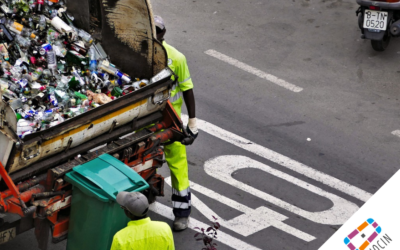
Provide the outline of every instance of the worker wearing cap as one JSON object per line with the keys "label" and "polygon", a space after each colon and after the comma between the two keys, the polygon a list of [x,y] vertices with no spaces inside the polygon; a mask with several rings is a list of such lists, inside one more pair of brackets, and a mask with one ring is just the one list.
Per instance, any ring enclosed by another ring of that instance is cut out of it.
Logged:
{"label": "worker wearing cap", "polygon": [[147,214],[149,206],[147,198],[142,194],[138,192],[120,192],[117,196],[117,202],[123,209],[127,217],[131,219],[126,228],[123,229],[116,233],[113,239],[111,250],[131,250],[135,249],[146,250],[175,250],[172,232],[168,224],[164,222],[151,221]]}
{"label": "worker wearing cap", "polygon": [[[188,125],[186,129],[189,134],[194,138],[198,136],[198,131],[196,123],[195,108],[195,100],[193,92],[193,85],[186,60],[185,56],[173,47],[168,44],[164,41],[164,37],[166,30],[163,19],[159,16],[154,16],[154,20],[157,34],[157,38],[162,44],[166,50],[168,58],[168,67],[178,76],[177,83],[172,87],[170,102],[179,116],[181,116],[181,108],[184,100],[186,105],[189,117]],[[175,218],[173,225],[173,229],[177,231],[183,230],[187,228],[191,211],[191,197],[188,174],[188,165],[186,153],[186,147],[179,142],[175,142],[172,144],[164,147],[165,157],[171,172],[172,190],[172,201],[173,211]]]}

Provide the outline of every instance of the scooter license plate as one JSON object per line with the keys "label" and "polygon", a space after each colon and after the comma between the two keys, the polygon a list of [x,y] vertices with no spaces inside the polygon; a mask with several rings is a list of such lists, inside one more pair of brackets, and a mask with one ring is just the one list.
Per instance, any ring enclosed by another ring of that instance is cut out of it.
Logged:
{"label": "scooter license plate", "polygon": [[388,18],[388,12],[382,11],[369,10],[367,9],[364,14],[364,22],[363,27],[367,29],[384,30],[386,30]]}

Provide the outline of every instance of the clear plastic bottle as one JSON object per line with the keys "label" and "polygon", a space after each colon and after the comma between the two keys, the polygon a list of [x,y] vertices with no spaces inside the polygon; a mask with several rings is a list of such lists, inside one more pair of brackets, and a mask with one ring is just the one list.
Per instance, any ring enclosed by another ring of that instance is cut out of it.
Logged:
{"label": "clear plastic bottle", "polygon": [[41,31],[45,30],[47,25],[46,18],[44,15],[32,15],[31,18],[32,22],[37,25],[38,29]]}
{"label": "clear plastic bottle", "polygon": [[55,51],[54,53],[53,49],[49,49],[51,50],[47,51],[47,66],[50,71],[55,75],[55,73],[57,69],[57,61]]}
{"label": "clear plastic bottle", "polygon": [[42,78],[48,80],[51,78],[52,74],[50,70],[48,69],[44,69],[42,74]]}
{"label": "clear plastic bottle", "polygon": [[32,74],[31,73],[32,79],[33,81],[37,81],[39,78],[40,80],[40,78],[43,73],[43,68],[39,67],[38,66]]}
{"label": "clear plastic bottle", "polygon": [[8,81],[9,85],[8,84],[8,89],[12,91],[17,94],[22,92],[22,87],[17,83],[19,82],[16,82]]}
{"label": "clear plastic bottle", "polygon": [[92,36],[90,34],[85,31],[81,29],[78,29],[78,36],[81,37],[81,38],[87,47],[88,47],[92,44],[93,40]]}
{"label": "clear plastic bottle", "polygon": [[9,84],[8,80],[0,78],[0,89],[7,89],[9,88]]}
{"label": "clear plastic bottle", "polygon": [[22,107],[23,105],[22,101],[20,101],[22,100],[18,98],[16,99],[10,100],[9,104],[12,109],[15,110],[16,110]]}
{"label": "clear plastic bottle", "polygon": [[62,91],[67,91],[69,87],[68,83],[69,81],[69,79],[65,76],[63,75],[58,81],[57,85],[57,89],[64,90]]}
{"label": "clear plastic bottle", "polygon": [[49,41],[53,41],[57,40],[60,34],[56,31],[53,29],[48,29],[47,32],[47,40]]}
{"label": "clear plastic bottle", "polygon": [[63,60],[59,60],[57,63],[57,65],[58,71],[62,74],[66,73],[66,62]]}
{"label": "clear plastic bottle", "polygon": [[65,95],[62,99],[62,102],[61,100],[62,106],[65,108],[63,109],[70,108],[72,106],[71,103],[71,99],[69,95]]}
{"label": "clear plastic bottle", "polygon": [[103,63],[100,63],[98,68],[108,73],[118,77],[119,78],[126,83],[129,83],[131,80],[130,76],[127,75],[123,73],[116,68],[111,66],[112,65],[107,65]]}
{"label": "clear plastic bottle", "polygon": [[93,46],[91,46],[89,50],[89,54],[90,62],[89,68],[92,73],[97,73],[97,60],[95,50]]}
{"label": "clear plastic bottle", "polygon": [[71,71],[73,76],[74,76],[76,80],[78,80],[81,86],[84,86],[85,84],[85,82],[79,74],[77,70],[76,71],[75,67],[72,67],[72,71]]}
{"label": "clear plastic bottle", "polygon": [[10,72],[14,78],[19,79],[22,77],[22,70],[20,66],[15,66],[10,68]]}
{"label": "clear plastic bottle", "polygon": [[8,89],[2,89],[2,94],[3,96],[8,98],[9,99],[16,99],[18,98],[17,94],[12,91]]}
{"label": "clear plastic bottle", "polygon": [[30,39],[35,39],[36,37],[32,30],[26,27],[25,27],[21,24],[12,20],[8,19],[6,22],[6,24],[9,28],[12,31],[17,34],[22,36],[32,38]]}
{"label": "clear plastic bottle", "polygon": [[57,56],[60,57],[64,57],[66,56],[68,51],[66,49],[64,44],[59,40],[58,40],[54,42],[53,48],[56,53]]}
{"label": "clear plastic bottle", "polygon": [[24,48],[29,48],[30,44],[31,46],[31,42],[30,40],[25,38],[25,37],[19,35],[18,34],[15,38],[16,41],[18,45],[19,45]]}
{"label": "clear plastic bottle", "polygon": [[9,84],[8,89],[14,92],[15,93],[20,93],[21,91],[21,86],[18,85],[20,84],[13,82],[9,82]]}

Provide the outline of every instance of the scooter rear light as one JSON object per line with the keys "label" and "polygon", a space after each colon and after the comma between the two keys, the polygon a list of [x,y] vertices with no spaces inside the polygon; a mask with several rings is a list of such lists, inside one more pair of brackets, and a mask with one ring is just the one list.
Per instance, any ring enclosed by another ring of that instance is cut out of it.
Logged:
{"label": "scooter rear light", "polygon": [[369,9],[374,10],[380,10],[381,8],[377,6],[369,6]]}

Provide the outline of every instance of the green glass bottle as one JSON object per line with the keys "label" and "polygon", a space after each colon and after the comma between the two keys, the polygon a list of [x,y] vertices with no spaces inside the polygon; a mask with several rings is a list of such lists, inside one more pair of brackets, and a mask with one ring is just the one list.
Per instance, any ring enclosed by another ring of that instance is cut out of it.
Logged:
{"label": "green glass bottle", "polygon": [[80,90],[81,86],[80,87],[80,82],[78,80],[77,81],[75,77],[72,77],[70,81],[68,83],[69,88],[75,90]]}
{"label": "green glass bottle", "polygon": [[122,89],[118,87],[114,87],[112,91],[111,90],[111,95],[115,97],[119,97],[121,96],[123,91],[122,90]]}
{"label": "green glass bottle", "polygon": [[22,118],[21,114],[17,113],[16,114],[17,121],[21,119],[22,119]]}
{"label": "green glass bottle", "polygon": [[81,99],[82,100],[87,99],[87,96],[83,94],[76,91],[75,90],[74,95],[77,99]]}
{"label": "green glass bottle", "polygon": [[72,50],[69,50],[66,56],[66,61],[68,66],[73,67],[71,66],[76,66],[81,67],[82,63],[82,62],[86,62],[86,58],[77,52]]}

